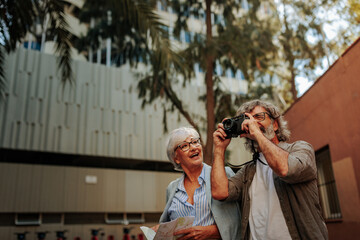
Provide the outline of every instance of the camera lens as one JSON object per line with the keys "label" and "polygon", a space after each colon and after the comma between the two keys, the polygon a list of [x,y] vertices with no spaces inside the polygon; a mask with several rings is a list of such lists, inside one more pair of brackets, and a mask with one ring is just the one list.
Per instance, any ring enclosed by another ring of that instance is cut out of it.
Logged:
{"label": "camera lens", "polygon": [[233,127],[233,121],[231,119],[227,119],[223,121],[223,125],[226,130],[231,129],[232,125]]}

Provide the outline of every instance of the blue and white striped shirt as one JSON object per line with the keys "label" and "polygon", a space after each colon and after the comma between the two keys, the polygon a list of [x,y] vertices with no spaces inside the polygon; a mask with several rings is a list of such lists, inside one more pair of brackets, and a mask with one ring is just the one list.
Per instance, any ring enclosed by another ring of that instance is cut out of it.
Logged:
{"label": "blue and white striped shirt", "polygon": [[194,206],[187,202],[188,196],[184,186],[184,179],[185,175],[183,175],[182,179],[177,187],[176,192],[173,199],[171,204],[168,210],[168,215],[171,221],[179,217],[191,216],[195,217],[194,221],[193,226],[205,226],[214,225],[215,221],[210,208],[209,203],[206,196],[206,190],[205,175],[204,166],[198,180],[200,187],[195,190],[194,195]]}

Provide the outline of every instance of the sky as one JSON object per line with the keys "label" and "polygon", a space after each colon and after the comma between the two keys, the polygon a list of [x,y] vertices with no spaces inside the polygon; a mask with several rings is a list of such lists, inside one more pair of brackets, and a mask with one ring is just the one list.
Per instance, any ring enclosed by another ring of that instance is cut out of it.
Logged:
{"label": "sky", "polygon": [[[327,19],[333,23],[330,24],[326,22],[323,23],[323,30],[326,36],[326,39],[330,41],[336,37],[339,31],[339,29],[346,29],[348,25],[348,23],[339,16],[333,8],[332,10],[328,11],[324,11],[320,12],[318,17],[322,18],[323,19]],[[298,93],[298,97],[302,96],[313,84],[315,82],[303,76],[297,76],[295,81],[296,81]],[[328,63],[326,59],[323,60],[323,66],[325,67],[318,67],[315,69],[315,73],[318,79],[324,72],[325,72],[336,59],[330,59],[330,66]],[[309,36],[309,40],[311,41],[311,36]],[[275,3],[279,1],[275,0]]]}
{"label": "sky", "polygon": [[[337,29],[341,27],[345,27],[347,23],[343,21],[337,21],[336,24],[331,25],[329,24],[324,24],[324,31],[326,35],[326,38],[330,40],[335,38],[337,34]],[[297,88],[298,92],[298,98],[302,95],[313,85],[314,81],[310,80],[309,79],[302,76],[297,76],[296,79]],[[330,66],[325,58],[323,61],[323,68],[319,67],[315,68],[315,73],[318,79]],[[329,60],[331,65],[336,59],[332,59],[333,60]]]}

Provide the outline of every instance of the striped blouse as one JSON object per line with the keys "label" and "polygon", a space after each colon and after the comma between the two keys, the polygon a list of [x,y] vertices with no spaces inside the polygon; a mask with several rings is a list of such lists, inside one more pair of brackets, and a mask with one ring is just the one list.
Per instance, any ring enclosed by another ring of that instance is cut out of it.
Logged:
{"label": "striped blouse", "polygon": [[194,221],[193,226],[205,226],[214,225],[215,221],[210,208],[209,203],[206,196],[206,190],[205,175],[204,166],[198,180],[200,187],[195,190],[194,195],[194,205],[191,205],[188,201],[187,203],[188,196],[184,186],[184,179],[185,175],[183,175],[182,179],[177,187],[174,197],[170,206],[168,210],[168,215],[171,221],[179,217],[191,216],[195,217]]}

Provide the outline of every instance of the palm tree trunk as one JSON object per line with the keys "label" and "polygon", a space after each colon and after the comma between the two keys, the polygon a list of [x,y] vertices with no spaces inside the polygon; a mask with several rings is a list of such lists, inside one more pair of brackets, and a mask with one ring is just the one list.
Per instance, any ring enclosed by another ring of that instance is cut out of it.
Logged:
{"label": "palm tree trunk", "polygon": [[[295,75],[294,69],[291,69],[291,80],[290,78],[291,84],[291,92],[293,96],[293,97],[294,102],[297,98],[297,92],[296,88]],[[293,68],[292,66],[291,68]]]}
{"label": "palm tree trunk", "polygon": [[[208,54],[206,58],[206,73],[205,77],[206,89],[206,103],[207,125],[207,136],[204,154],[204,159],[205,163],[212,165],[213,138],[212,135],[215,130],[215,117],[214,113],[215,103],[213,85],[213,72],[214,58],[208,48]],[[207,39],[206,43],[208,47],[212,39],[212,34],[211,11],[211,4],[212,0],[206,0],[206,28],[207,26],[206,35]]]}

